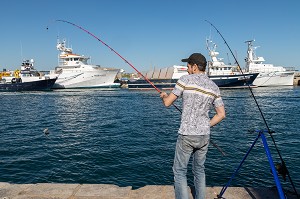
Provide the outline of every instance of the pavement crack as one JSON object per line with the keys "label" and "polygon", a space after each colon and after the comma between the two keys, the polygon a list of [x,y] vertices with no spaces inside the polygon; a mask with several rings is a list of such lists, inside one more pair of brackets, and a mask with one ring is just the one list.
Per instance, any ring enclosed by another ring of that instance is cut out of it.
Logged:
{"label": "pavement crack", "polygon": [[74,199],[74,197],[82,185],[80,183],[74,190],[71,195],[68,199]]}

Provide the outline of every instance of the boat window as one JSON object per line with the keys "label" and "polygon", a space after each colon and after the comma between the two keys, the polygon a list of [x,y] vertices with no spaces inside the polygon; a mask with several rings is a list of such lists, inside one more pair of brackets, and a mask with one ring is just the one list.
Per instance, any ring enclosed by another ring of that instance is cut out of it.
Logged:
{"label": "boat window", "polygon": [[64,59],[67,61],[69,61],[69,58]]}
{"label": "boat window", "polygon": [[78,61],[78,58],[74,58],[74,61]]}

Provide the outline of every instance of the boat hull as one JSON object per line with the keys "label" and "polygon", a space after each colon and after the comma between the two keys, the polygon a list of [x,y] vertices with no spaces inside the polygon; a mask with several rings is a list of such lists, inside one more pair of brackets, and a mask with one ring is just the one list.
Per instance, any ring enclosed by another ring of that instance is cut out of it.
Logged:
{"label": "boat hull", "polygon": [[288,71],[286,72],[282,72],[264,73],[260,73],[257,77],[253,83],[255,85],[260,87],[275,86],[293,86],[294,74],[294,72],[293,71],[289,72]]}
{"label": "boat hull", "polygon": [[[209,78],[213,81],[221,88],[241,88],[251,86],[253,82],[258,75],[258,73],[249,73],[251,74],[237,75],[217,75],[209,76]],[[150,80],[157,88],[162,89],[170,89],[174,88],[175,85],[178,80],[179,79],[150,79]],[[128,80],[127,85],[128,89],[152,89],[153,87],[146,80],[140,79],[138,80]]]}
{"label": "boat hull", "polygon": [[248,87],[249,85],[252,86],[254,82],[258,75],[258,73],[244,73],[246,74],[230,75],[219,75],[209,76],[211,80],[215,82],[218,87],[225,88],[231,88]]}
{"label": "boat hull", "polygon": [[66,89],[85,88],[105,88],[118,87],[121,85],[119,84],[114,83],[116,76],[119,71],[120,70],[112,70],[94,69],[96,70],[88,71],[81,70],[77,71],[73,71],[63,70],[61,74],[59,75],[57,80],[53,87],[55,89]]}
{"label": "boat hull", "polygon": [[37,81],[18,82],[12,83],[11,82],[7,83],[0,83],[0,91],[3,92],[3,91],[6,92],[29,91],[46,91],[51,90],[57,78],[50,78],[48,79],[44,79]]}

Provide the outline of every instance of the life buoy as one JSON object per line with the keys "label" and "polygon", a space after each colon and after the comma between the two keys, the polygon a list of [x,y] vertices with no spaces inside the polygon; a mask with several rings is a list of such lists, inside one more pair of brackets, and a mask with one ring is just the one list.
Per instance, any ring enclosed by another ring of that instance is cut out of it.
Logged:
{"label": "life buoy", "polygon": [[14,77],[16,78],[20,78],[20,71],[19,70],[15,70],[14,73]]}

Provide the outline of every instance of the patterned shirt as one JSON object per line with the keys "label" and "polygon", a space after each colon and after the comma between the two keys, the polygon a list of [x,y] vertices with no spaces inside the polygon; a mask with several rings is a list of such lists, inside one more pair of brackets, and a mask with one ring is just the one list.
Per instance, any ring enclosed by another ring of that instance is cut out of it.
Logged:
{"label": "patterned shirt", "polygon": [[220,95],[220,91],[218,87],[207,75],[203,74],[193,74],[182,76],[177,82],[175,87],[172,92],[174,94],[177,96],[182,96],[183,101],[183,105],[181,120],[181,124],[178,133],[184,135],[205,135],[210,134],[210,124],[209,111],[212,106],[217,107],[224,105],[222,99]]}

